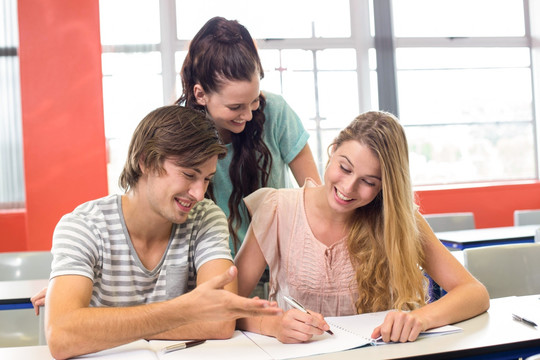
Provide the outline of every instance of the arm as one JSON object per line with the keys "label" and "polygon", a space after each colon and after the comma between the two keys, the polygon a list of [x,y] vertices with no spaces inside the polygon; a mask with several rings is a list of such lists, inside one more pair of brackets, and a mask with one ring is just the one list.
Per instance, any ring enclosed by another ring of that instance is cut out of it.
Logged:
{"label": "arm", "polygon": [[[252,332],[275,337],[280,341],[284,343],[295,343],[307,341],[314,335],[319,335],[330,328],[324,320],[322,315],[311,311],[309,315],[298,310],[294,309],[276,317],[264,316],[242,318],[237,321],[238,328]],[[248,296],[252,292],[261,276],[267,264],[251,226],[250,226],[245,239],[235,259],[235,262],[239,272],[239,294],[243,296]]]}
{"label": "arm", "polygon": [[40,306],[44,306],[45,304],[45,296],[47,291],[47,287],[45,287],[36,294],[30,299],[32,304],[33,305],[36,316],[40,315],[39,314],[39,310]]}
{"label": "arm", "polygon": [[[227,320],[225,321],[215,321],[199,322],[181,326],[169,331],[151,336],[149,339],[168,339],[172,340],[185,339],[226,339],[231,337],[235,329],[235,320]],[[203,264],[197,272],[197,286],[199,286],[212,278],[225,272],[232,265],[230,260],[224,259],[216,259]],[[224,289],[234,294],[238,293],[237,284],[237,280],[235,279],[224,287]]]}
{"label": "arm", "polygon": [[235,258],[235,264],[238,269],[238,295],[248,297],[254,289],[262,275],[267,264],[257,240],[254,234],[251,226],[249,226],[246,236]]}
{"label": "arm", "polygon": [[303,186],[304,182],[307,177],[311,177],[317,184],[321,184],[321,181],[309,144],[306,144],[305,146],[298,154],[289,164],[289,166],[299,186]]}
{"label": "arm", "polygon": [[61,359],[94,352],[120,345],[143,338],[148,338],[186,324],[208,321],[232,321],[240,317],[278,314],[282,311],[264,300],[242,298],[222,288],[234,281],[237,271],[235,267],[230,267],[227,271],[205,282],[189,293],[167,301],[144,305],[121,308],[92,308],[88,307],[92,293],[92,281],[86,277],[70,275],[56,277],[51,280],[46,297],[46,335],[51,355],[57,359]]}
{"label": "arm", "polygon": [[431,278],[447,291],[446,295],[436,301],[426,305],[409,313],[403,312],[390,312],[382,325],[373,332],[372,337],[376,337],[382,334],[384,341],[414,341],[421,332],[431,328],[437,327],[461,321],[475,316],[489,309],[489,295],[485,287],[468,272],[437,238],[424,219],[418,214],[419,228],[425,239],[424,250],[426,260],[424,268]]}

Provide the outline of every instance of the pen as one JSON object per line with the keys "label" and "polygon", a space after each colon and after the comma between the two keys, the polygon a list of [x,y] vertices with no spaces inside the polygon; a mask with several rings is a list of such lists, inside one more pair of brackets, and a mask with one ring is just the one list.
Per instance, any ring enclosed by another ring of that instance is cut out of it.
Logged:
{"label": "pen", "polygon": [[[283,297],[286,302],[293,307],[305,313],[310,314],[305,307],[292,297],[284,295]],[[335,335],[334,334],[331,330],[326,330],[327,333],[331,335]]]}
{"label": "pen", "polygon": [[179,350],[185,349],[191,347],[204,343],[207,340],[194,340],[192,341],[184,342],[168,346],[162,349],[160,352],[164,354]]}
{"label": "pen", "polygon": [[519,321],[531,326],[535,327],[538,325],[535,322],[520,316],[516,315],[517,314],[512,314],[513,319],[517,321]]}

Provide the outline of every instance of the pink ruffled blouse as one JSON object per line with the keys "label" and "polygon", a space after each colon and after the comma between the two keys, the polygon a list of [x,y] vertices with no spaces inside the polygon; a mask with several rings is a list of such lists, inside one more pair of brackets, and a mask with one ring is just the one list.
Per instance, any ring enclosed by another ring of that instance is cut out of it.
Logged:
{"label": "pink ruffled blouse", "polygon": [[269,298],[277,302],[282,309],[286,310],[291,308],[283,299],[283,295],[291,295],[308,309],[318,312],[325,316],[340,316],[356,314],[354,303],[358,296],[355,274],[349,257],[345,237],[330,246],[323,245],[313,234],[309,225],[304,205],[305,187],[314,186],[314,182],[306,181],[306,185],[298,189],[281,189],[263,188],[258,190],[244,199],[252,217],[251,226],[270,269]]}

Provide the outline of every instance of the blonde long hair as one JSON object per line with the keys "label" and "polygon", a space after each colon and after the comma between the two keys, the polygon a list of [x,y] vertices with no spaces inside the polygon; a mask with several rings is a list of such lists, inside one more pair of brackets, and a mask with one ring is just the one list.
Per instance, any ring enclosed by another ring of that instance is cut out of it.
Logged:
{"label": "blonde long hair", "polygon": [[355,305],[359,313],[392,309],[409,310],[425,304],[426,296],[427,282],[420,268],[424,261],[423,247],[416,221],[416,208],[410,178],[407,140],[404,131],[397,118],[388,112],[372,111],[360,115],[346,128],[338,136],[331,145],[337,148],[345,141],[355,140],[370,148],[380,161],[382,177],[382,187],[380,192],[371,203],[356,210],[349,223],[350,230],[347,242],[352,263],[356,271],[356,281],[359,291],[359,297]]}

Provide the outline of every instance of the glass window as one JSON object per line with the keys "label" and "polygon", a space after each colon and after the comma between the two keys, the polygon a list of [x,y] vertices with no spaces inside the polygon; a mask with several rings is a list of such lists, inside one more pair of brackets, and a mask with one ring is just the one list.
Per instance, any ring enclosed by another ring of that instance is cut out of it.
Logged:
{"label": "glass window", "polygon": [[528,179],[535,177],[534,144],[532,124],[520,123],[518,124],[506,124],[448,125],[416,127],[406,127],[406,132],[409,144],[411,175],[415,184],[432,184],[465,183]]}
{"label": "glass window", "polygon": [[395,37],[486,37],[521,36],[525,35],[524,21],[523,2],[516,0],[399,0],[393,2],[393,25]]}
{"label": "glass window", "polygon": [[17,54],[18,44],[17,2],[13,0],[3,0],[0,7],[0,18],[3,24],[0,28],[0,209],[25,208],[25,195],[23,157],[22,130],[19,66],[19,59]]}
{"label": "glass window", "polygon": [[160,43],[160,32],[159,3],[157,2],[142,0],[100,0],[99,6],[100,10],[101,43],[109,45],[144,44],[156,44]]}
{"label": "glass window", "polygon": [[[393,2],[394,28],[398,46],[395,51],[399,113],[400,119],[406,130],[409,142],[413,184],[419,185],[534,179],[536,175],[532,76],[530,48],[521,46],[526,42],[523,2],[507,0],[442,1],[409,0]],[[446,37],[465,37],[458,47],[447,41]],[[486,39],[496,37],[514,37],[516,40],[494,41]],[[409,43],[407,37],[427,38]]]}
{"label": "glass window", "polygon": [[[536,174],[531,53],[523,0],[401,0],[392,2],[392,14],[375,20],[371,1],[355,0],[338,0],[331,2],[320,0],[277,1],[266,3],[243,0],[208,0],[202,1],[162,0],[176,8],[175,14],[160,13],[159,3],[140,0],[100,0],[102,27],[102,42],[106,49],[103,58],[106,131],[111,151],[111,163],[120,149],[126,149],[134,127],[148,111],[163,104],[163,93],[176,90],[176,99],[181,92],[180,71],[189,41],[206,21],[214,16],[236,19],[246,26],[258,44],[265,75],[260,89],[282,94],[301,119],[305,127],[312,135],[309,140],[320,170],[325,166],[327,146],[339,131],[361,112],[378,108],[379,96],[388,103],[386,96],[397,97],[399,116],[409,135],[413,181],[416,185],[523,179],[535,178]],[[374,21],[392,21],[395,38],[396,94],[379,94],[377,90],[393,92],[393,86],[377,83],[385,80],[377,74],[385,64],[377,64],[373,38]],[[176,21],[176,27],[160,30],[160,16],[167,16],[167,22]],[[174,85],[162,77],[173,73],[176,81]],[[173,52],[174,62],[160,57]],[[119,155],[116,168],[123,166],[124,157]],[[511,157],[520,144],[519,160]],[[459,47],[448,38],[461,38]],[[367,35],[350,29],[364,29]],[[113,175],[110,182],[116,184],[117,175]],[[125,15],[129,6],[130,16]]]}
{"label": "glass window", "polygon": [[109,193],[116,193],[120,191],[117,184],[120,173],[123,168],[132,134],[138,124],[146,114],[158,107],[163,105],[163,98],[161,70],[161,54],[156,52],[148,53],[106,53],[102,55],[105,134],[107,139],[109,156],[108,169]]}
{"label": "glass window", "polygon": [[248,0],[231,0],[227,1],[217,0],[193,1],[188,2],[181,0],[176,0],[177,32],[178,39],[190,40],[206,21],[215,16],[220,16],[230,19],[236,19],[248,29],[253,38],[261,39],[276,38],[345,37],[350,37],[350,32],[349,0],[335,0],[331,1],[321,0],[276,0],[269,2],[263,2]]}

